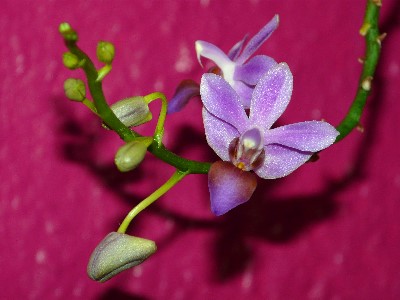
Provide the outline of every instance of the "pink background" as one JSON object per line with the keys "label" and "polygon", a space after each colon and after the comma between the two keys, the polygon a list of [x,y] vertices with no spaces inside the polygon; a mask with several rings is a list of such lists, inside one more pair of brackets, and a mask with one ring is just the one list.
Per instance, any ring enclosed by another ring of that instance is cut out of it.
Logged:
{"label": "pink background", "polygon": [[[364,134],[356,131],[343,141],[322,152],[319,162],[306,165],[287,178],[272,181],[260,180],[255,194],[248,203],[219,218],[213,216],[209,209],[207,176],[191,175],[137,218],[129,229],[130,234],[155,240],[160,250],[141,266],[124,273],[104,284],[93,282],[86,276],[86,265],[92,250],[107,233],[116,229],[130,208],[164,182],[173,170],[149,154],[139,169],[128,174],[119,174],[113,164],[114,153],[122,143],[116,135],[101,128],[98,120],[80,104],[69,102],[63,94],[63,81],[69,77],[82,77],[82,72],[64,69],[60,56],[66,50],[58,33],[59,22],[68,21],[79,31],[81,48],[94,55],[97,41],[101,39],[113,42],[117,50],[112,72],[104,81],[105,92],[110,104],[124,97],[160,91],[171,97],[178,82],[187,78],[199,80],[203,71],[195,59],[194,40],[201,39],[212,42],[227,50],[247,33],[254,34],[277,12],[282,20],[279,28],[258,52],[288,63],[294,75],[294,91],[291,104],[280,120],[281,124],[322,118],[337,126],[354,96],[361,67],[356,59],[364,54],[364,42],[357,32],[362,23],[365,1],[276,0],[118,1],[19,1],[5,0],[0,11],[0,112],[1,116],[0,177],[0,267],[1,299],[352,299],[400,299],[400,165],[399,161],[400,69],[400,1],[384,0],[380,24],[388,36],[384,43],[382,58],[363,120]],[[206,145],[202,126],[200,101],[194,99],[183,112],[167,118],[165,143],[170,149],[188,158],[211,161],[217,158]],[[154,123],[140,128],[141,133],[152,133]],[[160,105],[154,104],[152,108],[156,116]]]}

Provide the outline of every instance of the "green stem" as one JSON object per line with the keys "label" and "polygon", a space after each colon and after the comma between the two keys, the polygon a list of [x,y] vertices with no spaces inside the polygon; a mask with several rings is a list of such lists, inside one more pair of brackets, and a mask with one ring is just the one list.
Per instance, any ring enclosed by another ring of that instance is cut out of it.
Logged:
{"label": "green stem", "polygon": [[149,196],[143,200],[130,211],[123,221],[118,229],[118,233],[125,233],[129,225],[135,216],[139,214],[143,210],[153,203],[168,191],[175,185],[185,177],[189,173],[177,170],[162,186],[155,191]]}
{"label": "green stem", "polygon": [[[98,72],[90,59],[76,44],[77,39],[68,39],[63,35],[67,48],[83,62],[82,68],[84,71],[87,78],[89,88],[97,113],[108,127],[113,130],[126,142],[128,142],[140,136],[138,133],[128,128],[118,119],[110,108],[105,99],[102,88],[102,81],[97,81],[98,77]],[[166,97],[161,93],[153,93],[152,95],[161,99],[164,104],[162,107],[159,120],[156,129],[156,133],[154,138],[155,142],[148,149],[152,154],[179,170],[193,174],[207,174],[211,164],[206,162],[200,162],[183,158],[167,150],[161,142],[163,130],[161,127],[165,121],[166,105]]]}
{"label": "green stem", "polygon": [[371,82],[374,76],[381,50],[381,43],[378,25],[380,7],[381,3],[376,0],[367,0],[367,5],[363,24],[360,31],[361,35],[365,36],[366,50],[362,72],[359,81],[359,85],[355,97],[347,114],[341,122],[336,128],[340,133],[336,140],[338,142],[348,135],[353,129],[359,125],[360,120],[368,95],[370,94]]}

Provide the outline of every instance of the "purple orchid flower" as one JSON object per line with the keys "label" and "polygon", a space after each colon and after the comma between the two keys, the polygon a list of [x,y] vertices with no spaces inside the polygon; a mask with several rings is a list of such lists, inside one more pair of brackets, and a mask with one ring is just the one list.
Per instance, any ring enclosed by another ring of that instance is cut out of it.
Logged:
{"label": "purple orchid flower", "polygon": [[[257,55],[249,59],[254,53],[270,36],[277,27],[279,23],[279,18],[276,14],[270,22],[265,25],[244,47],[244,45],[247,40],[247,36],[233,46],[231,50],[226,54],[218,47],[206,41],[196,41],[195,46],[198,60],[201,66],[201,57],[207,58],[213,61],[217,67],[215,71],[221,74],[224,78],[233,88],[238,94],[245,108],[249,108],[252,92],[259,79],[273,66],[277,64],[273,58],[263,55]],[[173,113],[182,109],[192,97],[196,96],[200,93],[195,90],[195,85],[191,82],[180,84],[169,104],[168,113]]]}
{"label": "purple orchid flower", "polygon": [[203,111],[203,119],[207,141],[210,146],[222,160],[213,163],[210,169],[208,182],[211,200],[211,208],[214,214],[221,215],[235,207],[249,200],[256,187],[256,177],[252,170],[260,177],[266,179],[273,179],[286,176],[308,161],[313,154],[333,144],[339,133],[334,127],[324,121],[311,121],[296,123],[271,129],[271,127],[284,111],[289,103],[292,91],[293,79],[289,68],[286,63],[280,63],[269,69],[267,73],[259,80],[253,92],[250,104],[250,111],[248,116],[238,94],[223,77],[213,74],[204,74],[201,79],[200,92],[204,106]]}

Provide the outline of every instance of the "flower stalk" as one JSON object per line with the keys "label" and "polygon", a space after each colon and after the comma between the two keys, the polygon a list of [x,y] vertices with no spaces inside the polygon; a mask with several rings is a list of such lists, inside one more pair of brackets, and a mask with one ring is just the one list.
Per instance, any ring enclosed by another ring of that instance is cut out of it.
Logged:
{"label": "flower stalk", "polygon": [[365,57],[363,60],[363,67],[356,94],[347,114],[341,122],[336,128],[340,133],[336,140],[338,142],[348,135],[351,131],[359,125],[360,119],[366,103],[366,101],[370,93],[372,80],[373,80],[377,65],[380,57],[382,36],[380,34],[378,26],[379,14],[381,5],[381,1],[371,0],[367,0],[367,4],[363,24],[360,30],[360,34],[365,37],[366,49]]}
{"label": "flower stalk", "polygon": [[131,222],[139,213],[157,200],[163,195],[167,192],[180,181],[188,174],[188,172],[184,172],[177,170],[170,178],[169,180],[165,182],[162,186],[155,191],[149,196],[143,200],[130,211],[121,224],[117,232],[120,233],[125,233],[128,227]]}

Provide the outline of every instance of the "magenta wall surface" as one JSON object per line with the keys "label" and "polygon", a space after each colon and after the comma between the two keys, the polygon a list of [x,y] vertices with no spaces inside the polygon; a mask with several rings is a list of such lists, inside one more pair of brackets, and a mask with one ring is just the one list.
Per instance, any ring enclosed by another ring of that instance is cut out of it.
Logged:
{"label": "magenta wall surface", "polygon": [[[279,122],[283,124],[322,118],[336,126],[345,114],[355,93],[361,68],[357,60],[364,52],[364,42],[358,32],[363,20],[365,1],[276,0],[116,1],[20,1],[5,0],[0,11],[0,138],[0,237],[0,299],[312,299],[400,299],[400,162],[399,158],[400,74],[400,1],[383,0],[381,30],[388,33],[382,49],[382,57],[362,122],[365,132],[354,131],[343,141],[322,152],[318,162],[307,164],[286,178],[275,180],[259,180],[256,192],[249,202],[218,218],[210,212],[206,175],[190,175],[131,223],[128,233],[157,241],[158,251],[149,260],[103,284],[91,281],[86,274],[86,266],[92,250],[108,232],[115,231],[129,209],[167,180],[174,170],[149,154],[139,169],[127,174],[120,174],[112,162],[115,152],[122,143],[116,135],[101,128],[99,120],[80,104],[69,102],[63,94],[63,81],[71,76],[83,78],[81,72],[68,70],[62,65],[61,56],[66,50],[58,33],[58,24],[67,20],[80,34],[79,46],[94,56],[97,40],[108,40],[116,45],[116,56],[111,74],[104,80],[104,90],[110,104],[124,97],[162,91],[170,98],[181,80],[191,78],[198,81],[204,71],[196,60],[194,42],[199,39],[212,42],[226,51],[247,33],[254,34],[275,14],[279,14],[281,22],[277,30],[258,52],[288,63],[294,76],[294,90],[291,103]],[[165,142],[168,148],[185,157],[205,161],[214,161],[218,158],[206,144],[201,116],[201,104],[198,99],[190,102],[184,111],[167,118]],[[151,134],[155,122],[139,128],[140,133]],[[156,116],[160,105],[152,104],[152,110]]]}

